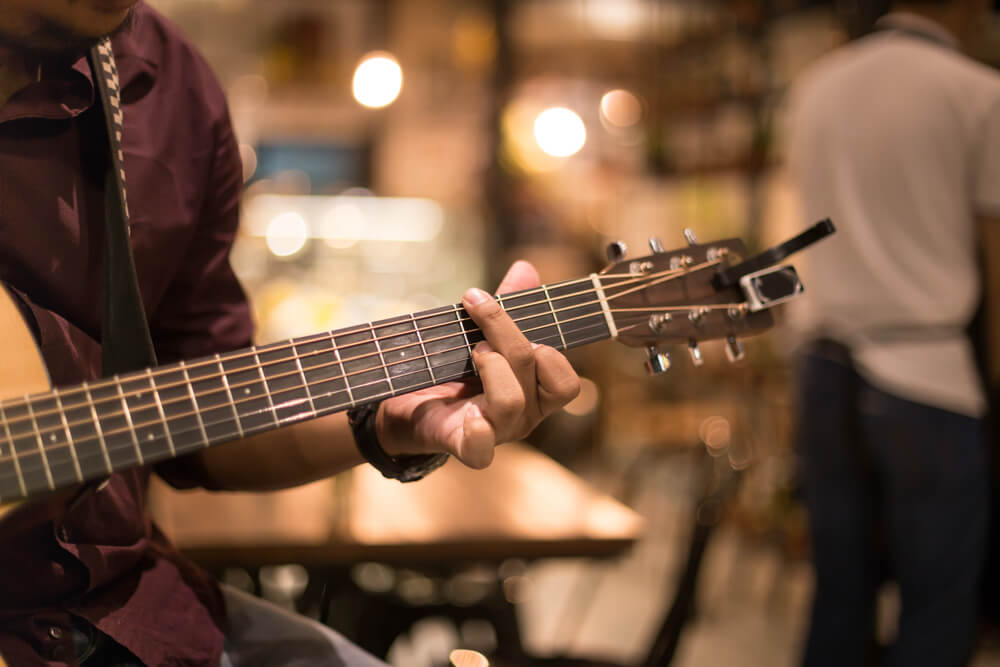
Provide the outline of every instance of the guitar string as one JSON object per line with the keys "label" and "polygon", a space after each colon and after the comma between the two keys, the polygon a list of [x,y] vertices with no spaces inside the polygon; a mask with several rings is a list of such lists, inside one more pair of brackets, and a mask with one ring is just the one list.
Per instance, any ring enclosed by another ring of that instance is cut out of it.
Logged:
{"label": "guitar string", "polygon": [[[306,397],[294,399],[278,406],[274,409],[264,407],[254,412],[241,415],[235,411],[235,405],[256,400],[262,400],[263,396],[257,396],[241,399],[209,408],[169,416],[166,421],[190,417],[204,412],[208,409],[220,409],[233,405],[233,417],[228,417],[220,421],[210,422],[203,425],[205,429],[223,425],[265,414],[271,415],[276,424],[268,425],[268,429],[288,425],[310,417],[309,412],[306,411],[280,422],[276,415],[276,410],[311,403],[318,399],[327,398],[347,391],[346,387],[314,396],[305,386],[297,386],[279,390],[277,393],[306,390]],[[131,428],[121,429],[105,432],[105,436],[119,435],[135,432],[151,426],[158,426],[164,428],[164,435],[159,435],[153,440],[148,440],[144,442],[158,442],[164,440],[166,432],[169,428],[162,419],[135,425]],[[352,388],[356,390],[388,382],[390,387],[388,391],[375,394],[364,399],[367,402],[377,400],[381,397],[389,397],[397,394],[397,390],[392,387],[392,381],[387,377],[378,379]],[[20,461],[37,456],[41,462],[38,448],[33,448],[24,452],[13,451],[13,455],[5,457],[0,456],[0,462],[4,462],[8,459],[16,458]],[[406,393],[444,382],[469,377],[465,372],[438,382],[422,383],[406,389]],[[134,443],[130,442],[116,446],[106,447],[109,457],[115,452],[134,451]],[[323,408],[325,412],[334,413],[352,405],[353,401]],[[203,430],[200,426],[182,431],[170,431],[172,437],[178,437]],[[395,380],[423,373],[428,373],[428,369],[420,369],[390,377]],[[79,463],[96,458],[103,458],[103,451],[95,451],[79,458]],[[22,473],[33,473],[48,467],[43,463],[37,466],[22,466]],[[426,360],[430,355],[414,357],[404,361],[390,364],[385,368],[419,360]],[[583,344],[607,338],[607,334],[603,333],[592,339],[583,339],[573,342],[577,344]],[[62,442],[57,444],[46,445],[47,452],[57,449],[61,449],[69,446],[70,442]],[[578,333],[597,326],[605,326],[605,322],[602,318],[599,323],[589,325],[572,332]],[[74,442],[80,444],[95,442],[101,439],[96,436],[91,436]],[[741,304],[709,304],[714,309],[737,307]],[[602,313],[593,313],[573,318],[573,320],[600,317]],[[191,452],[204,447],[206,443],[198,443],[187,447]],[[12,473],[0,475],[0,480],[11,479],[17,479],[16,475]],[[434,354],[441,354],[446,352],[467,349],[464,345],[442,351]],[[533,331],[555,326],[554,322],[528,331]],[[383,369],[378,366],[358,372],[363,373]],[[622,327],[623,331],[638,326],[640,322]],[[558,341],[558,334],[545,337],[541,340],[553,339]],[[17,437],[33,437],[35,433],[25,433]],[[54,432],[65,431],[57,426],[48,432]],[[134,465],[139,460],[133,460],[124,465]],[[319,383],[326,382],[343,378],[339,376]],[[313,408],[311,417],[319,416]],[[238,433],[233,433],[232,438],[238,437]],[[624,311],[631,311],[634,309],[620,309]],[[258,384],[255,382],[246,384]],[[80,424],[89,422],[77,422]]]}
{"label": "guitar string", "polygon": [[[51,467],[44,464],[39,456],[39,461],[43,465],[22,465],[20,476],[16,472],[0,473],[0,486],[12,480],[16,483],[26,473],[30,474],[47,469],[51,471]],[[469,377],[467,373],[463,372],[440,380],[417,385],[408,389],[413,391]],[[268,425],[265,430],[289,425],[310,418],[309,412],[304,412],[275,425]],[[34,449],[26,452],[16,452],[14,456],[20,463],[26,460],[31,463],[39,452]],[[391,389],[368,396],[365,401],[379,400],[397,395],[395,390]],[[196,443],[191,445],[185,445],[178,449],[178,456],[196,451],[204,448],[204,443]],[[102,451],[91,451],[78,459],[79,464],[95,459],[103,459]],[[119,446],[108,448],[110,458],[112,452],[133,451],[133,443],[125,443]],[[206,428],[225,425],[231,422],[235,423],[238,418],[234,417],[206,424]],[[175,438],[200,431],[200,426],[182,431],[171,432]],[[594,337],[583,339],[577,342],[584,344],[606,339],[606,334],[602,333]],[[60,480],[56,487],[81,482],[75,475],[71,478]],[[113,470],[117,470],[137,464],[138,459],[113,465]],[[350,402],[328,408],[331,414],[350,406]],[[273,412],[266,408],[259,411],[243,416],[242,419]],[[313,397],[318,398],[329,397],[347,390],[341,389]],[[358,387],[361,388],[387,382],[383,378]],[[79,444],[97,441],[95,437],[80,439]],[[239,432],[234,432],[225,441],[239,438]],[[52,448],[68,446],[67,442],[50,447]],[[166,436],[157,436],[156,441],[161,442]],[[422,373],[427,371],[415,371],[408,374]],[[102,475],[107,469],[102,465]],[[31,491],[28,495],[32,495],[39,491]],[[302,404],[306,403],[307,399],[302,399]],[[555,335],[548,337],[555,339]]]}
{"label": "guitar string", "polygon": [[[384,370],[388,378],[392,377],[388,370],[393,366],[420,360],[427,361],[432,355],[419,355],[408,359],[377,367],[356,371],[340,376],[335,376],[322,379],[314,384],[345,379],[345,388],[337,391],[346,391],[346,378],[352,376],[377,370]],[[147,427],[151,425],[159,425],[165,421],[192,416],[201,412],[197,409],[196,411],[188,412],[170,416],[163,420],[158,420],[137,425],[133,425],[132,430],[136,430]],[[710,304],[703,306],[690,306],[664,307],[657,309],[647,309],[647,312],[653,310],[686,310],[692,308],[703,308],[707,307],[713,309],[729,308],[739,304]],[[36,429],[39,436],[43,434],[51,434],[59,432],[65,432],[66,428],[61,425],[51,428],[45,431]],[[523,333],[529,333],[537,330],[559,325],[557,318],[553,317],[553,322],[544,324],[542,326],[527,330]],[[601,312],[590,313],[563,321],[569,323],[575,320],[602,316]],[[645,286],[640,285],[638,288],[633,288],[629,290],[624,290],[616,294],[611,295],[609,299],[617,298],[624,295],[641,288]],[[437,351],[432,354],[439,355],[452,351],[464,349],[468,349],[466,345],[458,347]],[[254,400],[260,400],[259,396],[255,397],[245,398],[230,403],[233,407],[235,415],[235,408],[236,404]],[[273,381],[285,376],[299,375],[297,370],[275,376],[269,379]],[[596,303],[598,301],[592,301],[573,305],[559,310],[566,310]],[[162,405],[169,405],[173,403],[183,403],[189,400],[186,396],[173,401],[165,401]],[[259,382],[255,380],[247,383],[232,385],[232,388],[243,388],[249,385],[255,385]],[[218,389],[207,392],[202,392],[197,396],[205,396],[209,394],[221,393],[226,389]],[[92,423],[90,419],[84,421],[68,423],[69,426],[76,426]],[[22,456],[34,455],[37,450],[34,449],[30,451],[21,453],[14,452],[15,455]],[[410,345],[397,347],[390,350],[383,350],[382,353],[396,351],[405,347],[415,347],[416,343]],[[672,277],[670,276],[661,274],[659,278],[652,282],[662,282]],[[290,387],[283,389],[279,389],[278,393],[301,389],[298,387]],[[112,418],[119,417],[125,414],[124,411],[109,414],[108,417]],[[114,435],[122,433],[129,432],[128,428],[127,430],[112,431],[107,433],[107,435]],[[463,334],[459,333],[453,333],[436,340],[442,340]],[[292,359],[269,362],[267,365],[274,365],[280,363],[286,363]],[[522,319],[529,319],[532,317],[537,317],[546,316],[548,313],[539,313]],[[115,398],[105,400],[104,402],[120,402],[120,398],[116,396]],[[636,309],[614,309],[614,312],[629,312]],[[199,377],[196,381],[214,379],[210,376]],[[324,364],[324,366],[334,366],[343,361],[336,361],[329,364]],[[27,436],[34,436],[35,432],[28,434],[18,434],[18,437]],[[623,284],[627,284],[627,281],[623,281],[610,287],[617,287]],[[261,381],[266,393],[270,393],[269,388]],[[60,443],[58,446],[64,447],[69,446],[69,443]],[[380,379],[375,383],[389,381],[389,379]],[[52,449],[54,445],[47,445],[47,452]],[[384,337],[387,338],[397,337],[404,334],[395,334],[397,335]],[[359,356],[347,361],[354,361],[363,357]],[[414,372],[418,373],[427,372],[426,370],[422,369]],[[302,388],[308,389],[309,384],[308,381]],[[168,387],[157,387],[156,391],[162,390]],[[177,386],[186,385],[189,383],[176,383]],[[6,457],[0,457],[0,461],[4,461]],[[511,307],[514,308],[524,307],[524,305]],[[365,356],[377,356],[377,353]],[[213,406],[213,410],[222,406]],[[396,376],[397,379],[407,374]],[[641,282],[641,280],[635,280],[631,282]],[[322,366],[318,365],[312,368],[319,368]],[[140,394],[148,390],[136,392]],[[586,291],[576,294],[586,294]],[[366,385],[363,385],[357,388],[362,388]],[[46,413],[39,413],[40,416]],[[54,414],[50,411],[49,415]]]}
{"label": "guitar string", "polygon": [[[441,355],[453,351],[470,349],[465,345],[436,351],[432,354],[420,355],[388,364],[346,373],[342,375],[325,378],[311,383],[307,381],[302,387],[303,389],[320,384],[345,379],[345,388],[337,391],[346,391],[346,378],[383,369],[388,377],[392,377],[388,369],[395,366],[416,361],[426,361],[430,366],[429,358],[436,355]],[[45,434],[66,433],[66,426],[73,426],[90,425],[94,421],[90,419],[69,422],[65,425],[61,424],[45,429],[33,428],[31,432],[19,433],[17,437],[40,437]],[[155,425],[159,425],[172,419],[177,419],[197,415],[201,410],[192,411],[168,416],[164,415],[164,419],[158,419],[151,422],[145,422],[137,425],[133,424],[131,429],[122,429],[108,432],[107,435],[116,435]],[[271,390],[263,381],[254,380],[247,382],[230,385],[230,389],[239,389],[260,384],[269,395]],[[254,400],[260,400],[261,396],[259,395],[228,402],[222,405],[231,405],[235,413],[236,406],[242,403]],[[601,317],[601,312],[586,314],[565,320],[561,323],[571,323],[577,320],[590,318]],[[524,333],[530,333],[560,324],[554,317],[552,322],[525,331]],[[722,309],[727,309],[740,304],[706,304],[701,308]],[[163,401],[162,405],[168,406],[179,403],[185,403],[190,399],[186,396],[173,400]],[[68,447],[70,442],[63,442],[56,444],[47,444],[43,442],[42,447],[49,451],[56,447]],[[223,393],[226,389],[222,388],[204,392],[199,392],[195,397],[204,397],[212,394]],[[299,374],[297,370],[270,377],[272,382],[283,377],[288,377]],[[690,308],[700,306],[687,306],[685,307],[662,307],[658,309],[648,309],[665,311],[674,310],[686,310]],[[110,418],[123,417],[125,411],[106,413],[105,417]],[[327,364],[319,365],[312,367],[315,369],[337,365],[340,361],[335,361]],[[20,453],[21,457],[33,455],[40,450],[35,448],[30,451]],[[295,386],[277,390],[279,393],[296,390],[300,387]],[[452,338],[463,334],[455,333],[441,339]],[[145,406],[141,409],[152,409],[152,405]],[[381,378],[375,382],[384,382],[388,380]],[[206,409],[215,409],[222,406],[214,406]],[[6,461],[4,457],[0,456],[0,462]],[[111,399],[118,403],[121,399]],[[531,316],[538,317],[546,315],[545,314]],[[619,309],[613,309],[613,312],[619,312]],[[23,419],[19,421],[30,421],[30,419]],[[426,372],[422,369],[415,372]],[[413,344],[406,347],[415,347]],[[601,324],[605,324],[602,319]],[[361,385],[359,389],[365,386]]]}
{"label": "guitar string", "polygon": [[[39,436],[65,430],[62,424],[44,431],[37,428],[37,418],[53,416],[61,413],[57,409],[48,411],[39,411],[34,414],[34,419],[30,416],[6,420],[8,425],[16,425],[22,422],[31,422],[35,424],[32,435],[36,430]],[[210,376],[203,376],[189,382],[179,382],[159,387],[151,387],[128,392],[127,396],[140,396],[144,393],[151,391],[162,392],[170,388],[175,388],[188,385],[196,381],[203,381],[217,379],[224,374]],[[95,408],[98,404],[109,403],[119,404],[126,395],[123,391],[122,396],[116,395],[105,399],[72,405],[68,407],[63,406],[63,412],[73,409],[89,409],[92,403]],[[351,372],[338,376],[333,376],[317,381],[326,382],[343,379],[347,382],[347,378],[360,374],[373,371],[375,367]],[[395,363],[404,363],[417,360],[425,360],[431,356],[438,355],[457,350],[467,348],[467,346],[447,349],[434,352],[433,355],[426,355],[413,357]],[[452,333],[435,339],[425,340],[425,343],[438,341],[469,333],[470,331],[463,330],[463,332]],[[342,366],[345,360],[340,359],[326,364],[318,364],[309,369],[313,370],[337,365],[339,362]],[[230,389],[237,389],[255,385],[259,382],[255,379],[248,382],[231,385]],[[419,346],[419,342],[386,350],[382,350],[381,354]],[[601,302],[597,300],[579,304],[573,304],[560,310],[559,312]],[[173,400],[163,401],[162,405],[168,406],[177,403],[182,403],[188,400],[187,395]],[[283,363],[289,363],[297,358],[291,358],[272,361],[260,367],[272,366]],[[366,355],[361,355],[346,360],[350,362],[379,356],[379,352]],[[298,375],[298,369],[274,376],[269,379],[274,381],[286,376]],[[553,315],[553,323],[525,331],[526,333],[550,326],[558,326],[561,322]],[[620,297],[645,286],[640,286],[612,295],[608,300]],[[225,387],[205,392],[199,392],[196,397],[225,392]],[[705,307],[696,305],[692,306],[663,307],[664,310],[685,310],[691,308]],[[89,418],[81,421],[70,422],[66,426],[78,426],[93,423]],[[240,369],[234,369],[223,375],[227,375],[249,371],[256,367],[247,367]],[[576,319],[598,316],[601,313],[589,313],[577,318],[572,318],[563,322],[569,323]],[[299,358],[327,353],[333,350],[323,350],[299,356]],[[126,413],[122,411],[116,411],[105,415],[110,418],[118,417]],[[520,321],[537,317],[545,317],[548,313],[539,313],[524,318]],[[663,282],[671,277],[664,275],[651,282]],[[713,308],[729,307],[728,304],[713,304]],[[396,334],[392,336],[387,336],[382,338],[389,338],[398,337],[405,334]],[[382,368],[386,368],[390,365],[384,364],[384,355]],[[141,379],[146,380],[149,375],[143,375]],[[93,389],[92,385],[88,385],[87,389]],[[64,394],[57,393],[60,399]],[[186,415],[175,415],[172,417],[180,417]],[[577,294],[586,294],[586,290]],[[171,372],[183,372],[179,369]],[[264,384],[265,392],[269,389]],[[471,333],[476,333],[476,330],[471,330]],[[163,421],[166,421],[166,414]],[[0,461],[4,460],[0,456]],[[307,380],[306,385],[310,384]]]}
{"label": "guitar string", "polygon": [[[281,350],[323,341],[334,336],[344,337],[372,332],[376,323],[382,328],[396,324],[409,323],[407,316],[399,316],[403,319],[399,323],[390,321],[384,324],[372,322],[343,330],[321,332],[286,341],[264,351],[268,352]],[[225,361],[231,361],[252,357],[264,347],[255,345],[243,350],[226,354]],[[451,306],[443,306],[439,311],[415,317],[417,321],[435,318],[454,313],[460,313],[457,309],[458,303]],[[494,295],[494,298],[519,298],[542,293],[541,288],[532,288],[523,292]],[[88,384],[90,389],[99,389],[113,386],[115,380],[111,378],[103,378]],[[440,325],[431,325],[423,330],[471,321],[472,317],[460,317]],[[554,286],[560,287],[586,283],[591,285],[589,277],[558,283]],[[214,365],[215,360],[206,360],[188,364],[188,370]],[[372,338],[342,345],[341,350],[370,343],[377,339]],[[543,300],[511,307],[507,312],[547,303]],[[564,295],[556,298],[568,298],[596,290],[591,289]],[[624,277],[639,280],[646,276],[637,277],[631,274],[615,274],[609,277]],[[153,377],[171,372],[153,368]],[[660,273],[679,273],[675,269]],[[0,405],[6,405],[7,401],[0,401]],[[390,338],[401,334],[395,334],[384,338]]]}
{"label": "guitar string", "polygon": [[[373,384],[388,382],[393,386],[389,378],[398,379],[409,375],[429,372],[425,368],[394,376],[388,373],[389,368],[416,361],[427,361],[431,356],[470,349],[464,345],[445,349],[430,355],[420,355],[404,360],[315,381],[311,385],[316,385],[341,380],[353,376],[376,371],[385,371],[387,376],[361,385],[352,386],[352,390],[362,389]],[[124,428],[103,432],[105,437],[130,433],[154,426],[160,426],[172,420],[193,416],[203,411],[196,410],[169,416],[165,419],[160,419],[135,424],[130,428]],[[259,411],[241,415],[235,411],[238,405],[265,398],[264,393],[256,396],[244,397],[206,409],[216,409],[232,406],[234,418],[246,419],[260,414],[274,412],[268,407]],[[61,433],[65,436],[66,428],[60,425],[49,428],[26,431],[13,436],[15,439],[30,438],[37,443],[36,436]],[[12,455],[0,455],[0,464],[12,458],[25,458],[39,454],[40,450],[33,446],[31,450],[22,452],[12,451]],[[42,444],[47,452],[68,447],[72,444],[66,440],[58,443]],[[265,383],[261,379],[249,382],[231,385],[232,390],[260,384],[267,391]],[[570,322],[582,319],[601,317],[600,324],[607,327],[601,313],[590,313],[565,321]],[[74,444],[96,442],[102,439],[95,435],[75,440]],[[92,419],[67,423],[70,427],[94,424]],[[313,397],[318,398],[327,397],[335,393],[346,392],[346,379],[343,388]],[[278,390],[276,393],[307,389],[310,384]],[[525,331],[528,333],[556,326],[554,322]],[[103,415],[108,419],[122,417],[125,413],[121,411]],[[189,401],[189,399],[183,398],[173,401],[163,401],[163,406]],[[225,388],[202,393],[198,396],[225,392]],[[214,422],[206,424],[206,428],[219,424],[229,422],[231,418],[227,418],[222,422]],[[333,412],[351,406],[351,402],[338,406]],[[573,332],[583,331],[596,325],[589,325]],[[154,403],[141,409],[155,409]],[[282,376],[298,375],[297,370]],[[340,362],[334,362],[326,366],[335,366]],[[123,448],[132,448],[131,443]],[[548,335],[545,339],[557,337]]]}
{"label": "guitar string", "polygon": [[[86,388],[63,390],[56,389],[43,395],[30,395],[7,401],[0,401],[0,409],[7,409],[25,406],[28,402],[41,399],[50,394],[58,394],[60,398],[85,397],[83,402],[62,405],[62,411],[84,408],[97,407],[102,404],[118,402],[122,398],[118,395],[94,401],[89,394],[96,390],[113,388],[123,382],[142,380],[150,382],[150,387],[137,390],[130,390],[125,396],[138,396],[153,389],[153,379],[168,374],[194,370],[256,355],[262,352],[267,353],[292,349],[293,356],[233,369],[216,374],[201,376],[196,380],[209,380],[259,367],[263,368],[328,353],[334,349],[338,352],[414,333],[421,332],[471,321],[471,318],[463,318],[459,316],[454,320],[410,331],[375,337],[373,322],[366,328],[344,333],[328,332],[293,340],[287,344],[282,343],[268,349],[264,346],[252,346],[249,352],[227,355],[223,358],[187,364],[183,367],[162,369],[148,373],[144,373],[129,381],[129,374],[110,379],[87,383]],[[294,348],[302,345],[329,340],[335,343],[335,338],[371,331],[373,338],[315,351],[296,355]],[[671,270],[637,277],[629,274],[630,280],[623,280],[607,287],[605,291],[622,286],[628,286],[639,283],[636,289],[644,288],[643,281],[653,279],[649,284],[653,285],[666,279],[673,279],[678,271]],[[562,307],[557,310],[549,308],[553,314],[571,309],[600,303],[600,299]],[[552,303],[552,299],[513,306],[506,312]],[[156,391],[162,391],[187,385],[185,380],[154,387]],[[559,296],[555,300],[565,299],[597,292],[596,288]],[[378,356],[379,351],[352,357],[346,361],[355,361]],[[418,319],[428,319],[446,314],[458,313],[456,304],[451,311],[423,316]],[[452,333],[433,339],[425,339],[424,343],[447,339],[459,333]],[[45,412],[40,412],[35,415],[43,417],[59,414],[58,409]],[[715,264],[716,260],[686,270],[690,272]],[[470,334],[481,333],[481,329],[464,329],[461,333]],[[391,349],[392,351],[418,346],[419,342]],[[518,322],[543,315],[538,313],[513,321]],[[380,325],[381,328],[410,322],[404,319],[397,323]],[[610,296],[615,298],[631,292],[623,292]],[[15,418],[11,423],[17,423],[17,419],[24,421],[31,421],[25,418]],[[564,284],[576,284],[582,281],[570,281]],[[520,294],[515,298],[521,298],[532,294]],[[314,367],[320,368],[330,364]]]}

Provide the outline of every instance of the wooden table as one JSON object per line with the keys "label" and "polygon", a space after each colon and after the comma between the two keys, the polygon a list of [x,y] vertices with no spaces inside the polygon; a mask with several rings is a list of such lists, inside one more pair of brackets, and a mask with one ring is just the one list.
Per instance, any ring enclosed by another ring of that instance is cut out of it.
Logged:
{"label": "wooden table", "polygon": [[415,607],[389,593],[374,595],[354,585],[348,572],[353,564],[374,561],[425,572],[442,581],[472,563],[498,563],[511,558],[572,557],[609,557],[623,552],[639,538],[645,525],[641,517],[617,501],[598,493],[565,468],[524,444],[509,444],[498,448],[494,463],[484,471],[472,471],[453,460],[421,481],[407,485],[383,478],[371,466],[361,466],[334,479],[275,493],[245,494],[176,491],[159,482],[151,487],[153,515],[179,548],[198,563],[216,573],[233,566],[247,568],[258,587],[261,565],[297,563],[309,568],[309,586],[298,603],[305,610],[318,599],[319,616],[367,650],[384,657],[393,640],[426,614],[452,617],[456,624],[467,618],[489,618],[494,625],[501,652],[515,664],[528,664],[530,659],[523,649],[515,611],[504,593],[499,568],[490,593],[476,606],[445,604]]}
{"label": "wooden table", "polygon": [[624,505],[595,491],[567,469],[526,445],[514,443],[498,448],[494,463],[484,471],[469,470],[454,459],[419,483],[403,484],[385,479],[369,466],[362,466],[336,478],[284,491],[258,494],[193,491],[178,492],[158,482],[151,489],[154,518],[180,549],[204,566],[239,565],[253,566],[288,562],[327,566],[363,561],[377,561],[407,563],[545,557],[613,556],[630,547],[644,530],[643,519]]}

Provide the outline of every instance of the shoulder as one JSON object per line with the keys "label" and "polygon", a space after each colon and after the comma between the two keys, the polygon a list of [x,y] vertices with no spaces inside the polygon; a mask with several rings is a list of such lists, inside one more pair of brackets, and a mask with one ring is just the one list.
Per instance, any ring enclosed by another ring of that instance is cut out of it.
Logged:
{"label": "shoulder", "polygon": [[140,61],[132,65],[137,69],[144,69],[150,74],[160,95],[172,95],[183,96],[188,105],[194,104],[202,114],[206,114],[210,117],[225,115],[225,96],[217,77],[203,56],[176,25],[144,1],[140,1],[135,8],[131,26],[113,39],[120,70],[130,69],[130,60]]}

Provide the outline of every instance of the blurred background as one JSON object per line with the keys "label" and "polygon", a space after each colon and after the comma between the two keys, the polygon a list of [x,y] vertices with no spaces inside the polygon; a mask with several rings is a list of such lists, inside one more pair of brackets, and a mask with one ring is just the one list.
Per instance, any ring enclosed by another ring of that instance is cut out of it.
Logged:
{"label": "blurred background", "polygon": [[[668,249],[685,246],[683,229],[691,228],[701,242],[739,236],[752,252],[780,242],[814,223],[799,216],[783,171],[783,93],[806,64],[868,28],[879,8],[861,0],[342,0],[148,0],[182,27],[210,62],[226,89],[241,148],[246,184],[241,234],[232,261],[254,301],[261,343],[454,303],[467,286],[494,287],[512,259],[533,260],[545,283],[579,277],[604,267],[606,245],[621,239],[634,257],[649,254],[648,238],[657,236]],[[643,536],[614,559],[510,559],[500,563],[500,584],[516,576],[519,590],[499,591],[514,609],[525,656],[570,656],[618,664],[640,664],[659,641],[680,665],[793,665],[806,621],[810,586],[805,521],[796,494],[795,457],[789,446],[793,398],[788,390],[791,337],[782,327],[747,342],[746,360],[730,365],[719,343],[703,344],[704,366],[697,367],[677,348],[671,372],[647,378],[644,351],[605,342],[569,353],[585,384],[580,397],[534,433],[530,443],[600,492],[616,498],[646,519]],[[438,607],[390,643],[389,660],[396,666],[438,664],[446,648],[461,645],[503,657],[502,634],[487,616],[476,625],[451,619]],[[312,571],[289,564],[252,574],[219,568],[231,582],[259,576],[272,597],[298,595]],[[352,586],[383,594],[410,575],[439,583],[442,578],[371,563],[350,570]],[[980,61],[1000,65],[996,38],[977,49]],[[976,665],[1000,664],[985,644]],[[885,590],[882,602],[890,619],[894,592]]]}

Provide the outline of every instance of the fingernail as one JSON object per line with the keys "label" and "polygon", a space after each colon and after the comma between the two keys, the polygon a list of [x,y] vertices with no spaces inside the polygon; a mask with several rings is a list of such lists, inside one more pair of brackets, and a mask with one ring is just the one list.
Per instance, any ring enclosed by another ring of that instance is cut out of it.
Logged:
{"label": "fingernail", "polygon": [[532,348],[533,350],[537,350],[541,345],[537,343],[531,343]]}
{"label": "fingernail", "polygon": [[463,298],[466,302],[472,305],[479,305],[484,303],[489,299],[489,295],[481,289],[475,288],[470,288],[464,293]]}
{"label": "fingernail", "polygon": [[481,408],[477,404],[473,403],[468,403],[466,409],[466,417],[476,419],[483,418],[483,414]]}

